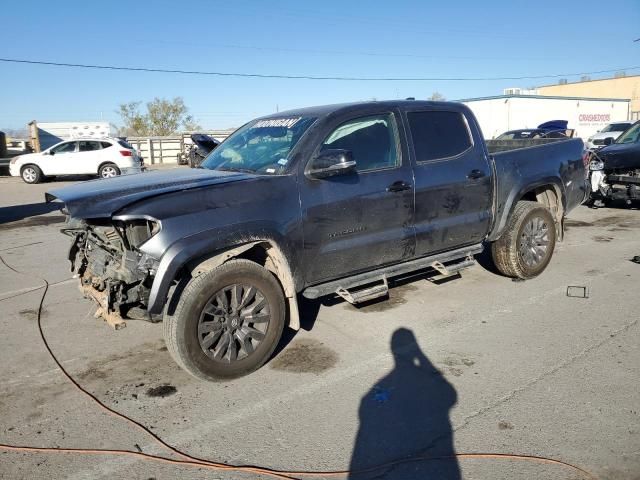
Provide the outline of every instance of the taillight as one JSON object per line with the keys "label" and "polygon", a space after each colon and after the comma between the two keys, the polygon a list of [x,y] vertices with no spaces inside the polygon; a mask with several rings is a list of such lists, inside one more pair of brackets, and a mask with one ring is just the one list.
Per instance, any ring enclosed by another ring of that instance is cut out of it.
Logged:
{"label": "taillight", "polygon": [[128,157],[132,156],[132,151],[128,150],[121,150],[120,153],[122,156],[127,157]]}

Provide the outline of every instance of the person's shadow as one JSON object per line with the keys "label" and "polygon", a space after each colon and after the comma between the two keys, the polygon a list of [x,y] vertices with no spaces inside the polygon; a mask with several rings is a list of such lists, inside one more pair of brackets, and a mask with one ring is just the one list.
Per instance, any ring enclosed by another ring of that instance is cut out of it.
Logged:
{"label": "person's shadow", "polygon": [[[461,476],[453,445],[453,433],[448,413],[456,402],[456,391],[432,364],[420,349],[412,332],[404,327],[394,331],[391,341],[391,348],[395,361],[394,369],[374,385],[361,400],[359,411],[360,424],[351,459],[349,479],[381,478],[388,479],[419,479],[460,480]],[[440,457],[440,460],[428,460],[406,461],[416,457]],[[372,468],[385,463],[399,461],[395,465],[376,470]]]}

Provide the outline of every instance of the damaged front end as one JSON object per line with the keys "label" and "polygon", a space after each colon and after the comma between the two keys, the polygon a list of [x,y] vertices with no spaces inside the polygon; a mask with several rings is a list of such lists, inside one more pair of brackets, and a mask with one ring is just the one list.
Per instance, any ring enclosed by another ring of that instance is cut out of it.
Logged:
{"label": "damaged front end", "polygon": [[74,238],[69,253],[71,269],[80,280],[80,288],[85,297],[93,299],[99,306],[95,316],[103,318],[111,326],[117,330],[126,326],[126,318],[153,321],[157,320],[147,312],[149,294],[158,263],[156,259],[140,251],[139,247],[161,229],[160,222],[154,219],[113,217],[112,219],[86,220],[71,219],[62,232]]}

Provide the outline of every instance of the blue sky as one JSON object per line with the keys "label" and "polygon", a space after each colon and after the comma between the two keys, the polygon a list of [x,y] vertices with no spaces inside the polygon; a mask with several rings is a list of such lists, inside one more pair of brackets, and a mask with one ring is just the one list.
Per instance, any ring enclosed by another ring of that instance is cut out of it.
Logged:
{"label": "blue sky", "polygon": [[[32,0],[28,2],[6,1],[2,7],[3,26],[0,30],[0,57],[62,62],[217,71],[324,76],[393,77],[486,77],[539,75],[604,70],[640,65],[640,28],[640,0],[622,0],[606,4],[601,1],[468,1],[442,2],[394,0],[300,2],[288,0],[174,1],[133,2],[129,1],[91,2]],[[33,118],[42,121],[90,121],[102,119],[118,124],[117,105],[131,101],[148,101],[155,97],[183,97],[195,119],[205,128],[231,128],[259,115],[301,106],[359,100],[415,97],[424,99],[437,90],[448,99],[500,94],[505,87],[556,83],[555,79],[508,81],[351,82],[182,76],[156,73],[101,71],[0,63],[0,128],[20,128]]]}

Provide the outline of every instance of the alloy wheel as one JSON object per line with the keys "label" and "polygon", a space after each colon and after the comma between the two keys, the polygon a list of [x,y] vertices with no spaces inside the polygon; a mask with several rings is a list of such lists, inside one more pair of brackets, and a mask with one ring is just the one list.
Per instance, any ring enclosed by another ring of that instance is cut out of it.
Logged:
{"label": "alloy wheel", "polygon": [[220,290],[214,294],[205,306],[200,316],[197,333],[200,346],[205,354],[215,361],[229,364],[248,357],[265,338],[271,317],[269,304],[264,294],[254,286],[242,284],[233,284]]}
{"label": "alloy wheel", "polygon": [[102,169],[102,177],[105,178],[109,178],[117,176],[117,172],[115,168],[110,166],[107,166]]}
{"label": "alloy wheel", "polygon": [[530,268],[535,267],[542,263],[547,256],[550,242],[549,235],[549,227],[544,219],[537,216],[533,216],[525,224],[521,234],[519,245],[519,254],[523,262]]}
{"label": "alloy wheel", "polygon": [[31,183],[35,182],[36,178],[37,178],[37,174],[34,168],[30,167],[28,167],[23,170],[22,174],[23,178],[26,182]]}

